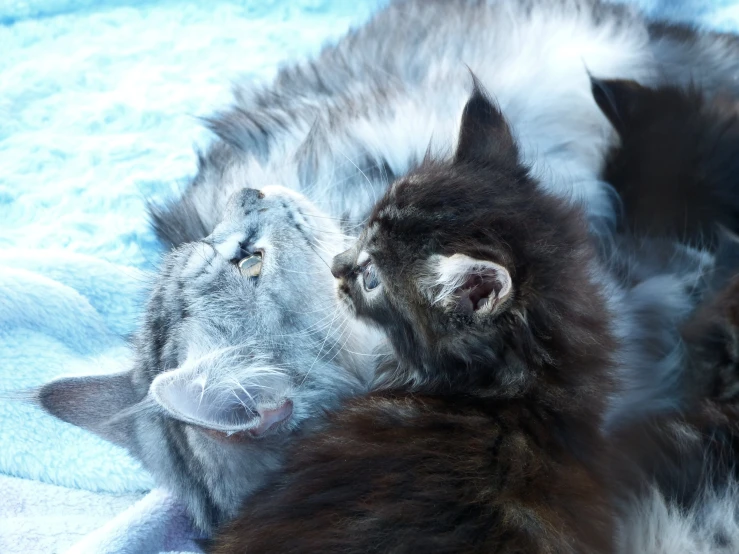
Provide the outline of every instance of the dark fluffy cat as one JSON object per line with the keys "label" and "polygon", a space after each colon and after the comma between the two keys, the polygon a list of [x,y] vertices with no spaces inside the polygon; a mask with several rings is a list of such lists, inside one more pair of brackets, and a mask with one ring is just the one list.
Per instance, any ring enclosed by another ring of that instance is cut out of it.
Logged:
{"label": "dark fluffy cat", "polygon": [[603,177],[618,191],[623,203],[622,227],[641,235],[666,236],[697,245],[715,246],[717,239],[717,223],[739,233],[739,137],[739,107],[734,100],[722,95],[710,96],[693,85],[684,87],[668,86],[649,88],[632,81],[592,79],[594,99],[620,135],[620,145],[610,152]]}
{"label": "dark fluffy cat", "polygon": [[735,398],[739,390],[736,363],[739,356],[739,306],[733,306],[739,288],[735,274],[739,269],[739,243],[735,235],[739,228],[739,104],[724,95],[710,95],[693,85],[649,88],[632,81],[591,79],[594,99],[620,135],[620,144],[609,153],[604,176],[620,195],[624,206],[620,222],[623,231],[616,240],[633,242],[632,246],[620,249],[631,255],[646,248],[674,257],[679,255],[680,245],[686,243],[712,248],[715,255],[715,266],[706,273],[703,285],[694,289],[696,297],[704,295],[701,306],[681,331],[685,353],[683,395],[687,402],[708,397],[724,400]]}
{"label": "dark fluffy cat", "polygon": [[694,86],[647,88],[630,81],[592,79],[593,98],[620,134],[621,144],[612,150],[604,173],[623,199],[618,239],[627,258],[610,260],[623,281],[636,285],[639,275],[629,271],[629,256],[676,257],[691,253],[681,242],[712,249],[716,263],[691,294],[703,303],[680,329],[681,374],[674,376],[681,401],[678,408],[657,412],[615,430],[613,437],[612,477],[633,486],[619,488],[621,502],[619,544],[622,552],[647,552],[654,554],[739,552],[739,489],[737,485],[739,453],[739,294],[739,245],[729,230],[736,231],[739,220],[739,193],[736,156],[739,152],[739,123],[735,105],[725,98],[712,98]]}
{"label": "dark fluffy cat", "polygon": [[[622,226],[640,239],[647,235],[656,235],[683,243],[709,243],[715,252],[716,261],[706,280],[706,300],[683,330],[683,336],[691,351],[690,362],[706,364],[698,373],[715,376],[717,367],[728,367],[730,359],[736,359],[739,352],[738,337],[734,336],[739,319],[739,306],[734,307],[734,300],[739,290],[739,240],[736,235],[739,231],[739,103],[724,95],[708,98],[704,92],[692,85],[686,88],[671,86],[649,88],[632,81],[591,78],[594,99],[620,135],[620,144],[609,153],[604,176],[618,192],[623,202]],[[735,396],[723,386],[716,384],[713,391],[723,390],[721,397]],[[736,379],[728,377],[722,380],[727,383]]]}
{"label": "dark fluffy cat", "polygon": [[387,381],[398,389],[355,399],[330,416],[325,430],[298,443],[282,476],[251,499],[242,514],[216,537],[210,552],[588,552],[612,552],[613,521],[602,473],[605,450],[600,428],[610,386],[615,344],[608,309],[594,272],[586,225],[579,210],[545,192],[520,162],[516,144],[500,112],[477,86],[464,111],[457,151],[451,163],[429,161],[393,185],[374,210],[356,246],[335,258],[332,271],[339,280],[339,291],[351,309],[387,332],[397,358],[385,368]]}
{"label": "dark fluffy cat", "polygon": [[615,451],[626,457],[618,467],[627,471],[626,479],[637,486],[627,491],[625,516],[621,523],[620,541],[623,552],[648,552],[656,554],[696,553],[731,553],[739,551],[739,398],[739,274],[736,274],[698,310],[683,328],[687,363],[686,402],[681,411],[665,412],[617,432],[614,437]]}

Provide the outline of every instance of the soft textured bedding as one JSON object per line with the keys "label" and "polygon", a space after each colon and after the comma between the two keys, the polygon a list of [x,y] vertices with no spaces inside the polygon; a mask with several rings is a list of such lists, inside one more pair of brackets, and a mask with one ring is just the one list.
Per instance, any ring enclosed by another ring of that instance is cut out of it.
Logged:
{"label": "soft textured bedding", "polygon": [[[134,329],[149,276],[162,252],[147,224],[144,202],[173,195],[196,166],[192,146],[209,140],[196,118],[228,102],[230,81],[268,79],[281,60],[306,56],[370,15],[384,0],[241,0],[186,1],[0,0],[0,277],[0,552],[125,552],[197,551],[187,521],[163,491],[154,490],[151,478],[124,451],[73,426],[59,422],[12,395],[62,374],[115,371],[127,364],[126,336]],[[692,22],[719,30],[739,30],[739,0],[638,0],[651,15]]]}

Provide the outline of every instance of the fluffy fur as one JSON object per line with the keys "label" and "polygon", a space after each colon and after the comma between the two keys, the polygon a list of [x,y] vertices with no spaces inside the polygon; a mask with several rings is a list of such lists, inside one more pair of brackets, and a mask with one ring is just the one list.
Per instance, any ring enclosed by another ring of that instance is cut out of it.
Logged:
{"label": "fluffy fur", "polygon": [[[607,490],[599,472],[604,452],[600,423],[606,404],[615,345],[606,301],[591,270],[592,251],[586,225],[579,209],[545,192],[520,163],[517,147],[499,110],[477,88],[464,109],[457,151],[451,163],[426,162],[409,176],[395,182],[373,211],[366,229],[355,246],[335,259],[332,269],[344,301],[360,317],[385,330],[397,360],[386,368],[392,382],[409,382],[413,394],[378,394],[354,401],[330,419],[326,430],[301,442],[285,476],[256,496],[245,512],[218,539],[214,552],[366,552],[431,550],[437,552],[610,552],[613,533]],[[438,284],[421,277],[436,263],[443,281]],[[448,302],[433,301],[439,291]],[[480,267],[489,279],[480,279]]]}
{"label": "fluffy fur", "polygon": [[616,456],[628,456],[620,465],[636,472],[632,475],[638,491],[622,496],[622,515],[618,536],[619,551],[625,553],[636,552],[686,554],[696,552],[735,552],[739,546],[739,533],[737,479],[737,466],[739,430],[739,406],[705,398],[686,409],[685,413],[664,414],[614,436]]}
{"label": "fluffy fur", "polygon": [[[323,52],[317,60],[283,69],[269,88],[238,87],[234,107],[207,120],[211,129],[222,139],[201,157],[199,174],[184,196],[168,208],[155,210],[154,222],[162,237],[171,243],[202,238],[218,223],[227,193],[247,185],[256,188],[275,182],[304,191],[319,207],[332,214],[361,220],[395,175],[403,174],[422,158],[426,151],[451,151],[461,109],[469,93],[466,76],[468,65],[493,93],[512,123],[526,161],[535,165],[553,191],[588,203],[590,215],[603,231],[613,216],[608,194],[598,177],[604,150],[612,143],[613,135],[591,99],[586,69],[604,77],[626,76],[650,82],[658,78],[655,61],[648,45],[648,29],[637,13],[628,8],[587,0],[477,2],[395,1],[364,26]],[[341,194],[334,193],[336,184],[342,184]]]}
{"label": "fluffy fur", "polygon": [[[739,281],[734,280],[683,329],[691,369],[719,380],[710,393],[695,391],[683,413],[661,413],[614,433],[608,457],[599,424],[619,348],[611,331],[612,315],[605,300],[608,295],[591,263],[595,258],[576,211],[540,191],[517,161],[519,155],[501,116],[478,89],[466,107],[455,161],[449,164],[428,163],[395,184],[375,208],[365,232],[353,248],[335,258],[332,271],[339,280],[339,292],[353,311],[388,332],[396,359],[385,368],[390,382],[414,393],[375,394],[352,402],[331,417],[325,430],[300,442],[295,464],[256,497],[244,513],[217,538],[213,553],[271,550],[346,552],[429,549],[445,552],[530,551],[571,552],[731,552],[736,548],[735,491],[739,411],[731,402],[736,380],[736,306]],[[513,468],[527,468],[525,481]],[[479,418],[484,422],[475,430],[470,422]],[[577,513],[578,525],[566,518]],[[706,340],[722,348],[705,348]],[[610,491],[601,480],[607,474]]]}
{"label": "fluffy fur", "polygon": [[625,554],[638,553],[661,554],[730,554],[739,550],[739,517],[736,499],[739,493],[736,482],[731,481],[724,488],[706,491],[688,511],[676,505],[665,498],[656,488],[647,493],[631,506],[627,517],[621,522],[619,551]]}
{"label": "fluffy fur", "polygon": [[739,162],[736,157],[739,146],[739,110],[732,99],[706,98],[706,93],[694,87],[682,88],[667,85],[653,90],[629,81],[604,81],[593,79],[593,90],[596,101],[620,135],[620,146],[611,152],[604,173],[605,178],[618,192],[623,204],[622,225],[641,235],[666,236],[697,245],[715,246],[719,224],[734,232],[739,231]]}
{"label": "fluffy fur", "polygon": [[[336,305],[326,260],[345,247],[343,231],[351,234],[392,179],[416,164],[428,152],[452,151],[460,112],[469,92],[466,63],[493,92],[512,125],[524,161],[557,196],[585,204],[590,227],[608,245],[615,220],[609,189],[599,176],[605,154],[616,136],[592,99],[586,69],[604,78],[638,79],[647,84],[682,79],[686,65],[698,82],[716,86],[732,74],[726,70],[736,59],[731,41],[684,31],[684,42],[654,31],[634,10],[590,0],[454,1],[398,0],[313,60],[283,68],[269,86],[246,85],[237,88],[232,107],[206,120],[218,138],[199,158],[198,173],[180,198],[151,209],[153,223],[162,242],[176,248],[163,262],[134,345],[138,359],[127,375],[65,379],[48,385],[41,393],[42,404],[49,412],[124,445],[185,502],[199,526],[207,531],[234,514],[244,499],[283,458],[284,441],[343,396],[365,390],[364,372],[375,364],[370,353],[380,340],[334,314]],[[705,261],[699,254],[645,269],[644,260],[628,260],[626,274],[642,272],[643,282],[630,293],[615,284],[608,302],[625,306],[615,334],[631,346],[622,350],[624,363],[635,368],[630,402],[614,400],[614,420],[652,398],[674,366],[675,326],[692,304],[684,291],[692,289]],[[259,286],[249,287],[226,254],[251,233],[269,245]],[[226,206],[245,187],[264,191],[275,183],[308,196],[314,207],[281,190],[271,199],[284,198],[287,207],[247,214]],[[301,234],[294,216],[296,203],[307,217]],[[248,436],[264,428],[269,432],[259,440]],[[647,374],[641,369],[657,365],[661,369]],[[658,68],[669,58],[665,75]]]}
{"label": "fluffy fur", "polygon": [[[322,257],[330,259],[332,245],[340,245],[338,227],[289,190],[265,187],[261,192],[246,189],[234,195],[221,224],[204,240],[183,245],[165,257],[159,280],[148,302],[146,319],[133,341],[137,361],[127,374],[62,379],[48,384],[39,391],[40,404],[49,412],[126,447],[152,472],[160,483],[179,493],[199,526],[206,530],[233,516],[242,499],[282,462],[286,444],[296,429],[319,422],[323,410],[336,405],[338,399],[366,391],[371,375],[368,370],[377,340],[370,331],[347,320],[336,311],[330,272],[316,270]],[[257,278],[242,276],[236,262],[257,250],[263,253],[263,269]],[[288,272],[291,286],[285,287]]]}

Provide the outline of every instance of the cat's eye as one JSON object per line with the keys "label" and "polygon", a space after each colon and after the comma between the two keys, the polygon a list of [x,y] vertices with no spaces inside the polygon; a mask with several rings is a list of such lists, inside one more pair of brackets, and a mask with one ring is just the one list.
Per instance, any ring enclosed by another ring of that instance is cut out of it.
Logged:
{"label": "cat's eye", "polygon": [[258,252],[240,260],[237,264],[237,266],[242,275],[246,277],[257,277],[260,275],[262,268],[262,254]]}
{"label": "cat's eye", "polygon": [[362,271],[363,285],[366,291],[370,291],[376,288],[380,283],[379,279],[376,272],[375,267],[373,263],[369,262],[364,267]]}

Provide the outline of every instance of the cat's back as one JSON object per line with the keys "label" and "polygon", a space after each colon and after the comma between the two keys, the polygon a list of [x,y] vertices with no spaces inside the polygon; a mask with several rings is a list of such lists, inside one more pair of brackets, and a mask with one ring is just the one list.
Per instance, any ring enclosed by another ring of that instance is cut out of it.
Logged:
{"label": "cat's back", "polygon": [[251,499],[242,515],[220,534],[211,552],[467,552],[609,552],[612,533],[603,486],[588,466],[572,454],[573,444],[565,444],[563,423],[539,407],[520,401],[493,402],[463,397],[397,396],[385,393],[353,400],[343,410],[332,415],[327,429],[296,446],[284,476]]}

